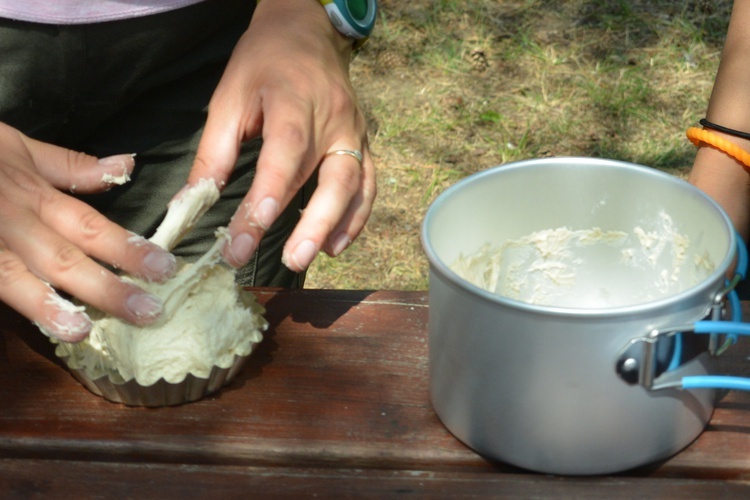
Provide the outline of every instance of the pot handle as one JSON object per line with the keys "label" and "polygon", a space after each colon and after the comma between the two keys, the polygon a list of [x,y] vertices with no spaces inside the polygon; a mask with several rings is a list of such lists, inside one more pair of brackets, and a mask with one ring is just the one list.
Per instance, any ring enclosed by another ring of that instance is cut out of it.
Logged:
{"label": "pot handle", "polygon": [[[727,335],[727,339],[731,344],[736,343],[738,335],[750,336],[750,324],[741,323],[741,308],[739,299],[734,288],[736,284],[745,279],[748,265],[748,251],[741,237],[737,234],[737,261],[734,278],[729,285],[732,289],[727,297],[730,303],[732,312],[732,321],[699,321],[693,324],[693,333],[708,334],[721,333]],[[698,389],[702,388],[750,391],[750,378],[731,376],[686,376],[673,385],[686,389]]]}
{"label": "pot handle", "polygon": [[715,389],[738,390],[750,391],[750,378],[737,377],[731,376],[685,376],[676,385],[684,389],[695,389],[704,388]]}
{"label": "pot handle", "polygon": [[746,323],[730,321],[715,321],[706,320],[695,322],[692,327],[692,331],[695,333],[702,334],[719,333],[736,336],[739,335],[745,335],[750,336],[750,323]]}
{"label": "pot handle", "polygon": [[[686,376],[676,381],[652,385],[649,389],[656,390],[670,388],[695,389],[718,389],[750,391],[750,378],[731,376],[719,376],[707,375],[705,376]],[[692,332],[698,334],[726,334],[728,339],[732,339],[732,343],[736,342],[738,335],[750,336],[750,324],[731,321],[698,321],[691,325],[686,325],[680,328],[680,332]]]}
{"label": "pot handle", "polygon": [[[730,345],[736,343],[739,335],[750,336],[750,324],[742,323],[741,305],[735,289],[738,283],[745,279],[748,268],[748,251],[741,237],[737,234],[737,262],[733,279],[728,281],[727,286],[716,298],[717,302],[714,307],[714,319],[719,316],[718,304],[725,299],[729,302],[731,313],[730,321],[706,320],[666,329],[654,330],[646,337],[634,340],[618,359],[617,370],[621,377],[630,383],[637,383],[650,390],[670,388],[695,389],[721,389],[750,391],[750,378],[730,376],[686,376],[676,381],[664,383],[655,383],[654,365],[655,361],[654,354],[655,344],[659,337],[674,335],[679,342],[682,331],[712,335],[712,345],[717,334],[727,335],[724,344],[719,350],[714,347],[708,350],[714,355],[719,355]],[[629,355],[629,349],[640,344],[643,349],[643,366],[639,368],[636,360]],[[634,374],[637,380],[633,380]]]}
{"label": "pot handle", "polygon": [[[719,301],[726,299],[729,304],[731,313],[729,321],[718,321],[718,310],[714,309],[713,321],[699,321],[693,324],[689,330],[699,334],[713,334],[712,341],[713,346],[710,350],[712,354],[719,355],[731,345],[736,343],[739,335],[750,335],[750,325],[742,323],[742,313],[740,300],[736,291],[737,285],[745,279],[748,268],[748,250],[741,236],[736,232],[736,241],[737,257],[734,276],[731,280],[727,280],[726,288],[714,300]],[[715,345],[715,334],[726,334],[726,339],[723,346],[717,349]]]}

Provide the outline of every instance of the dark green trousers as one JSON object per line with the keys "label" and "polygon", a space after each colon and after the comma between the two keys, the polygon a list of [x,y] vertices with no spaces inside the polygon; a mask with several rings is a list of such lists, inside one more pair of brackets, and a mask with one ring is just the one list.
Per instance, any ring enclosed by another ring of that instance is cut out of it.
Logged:
{"label": "dark green trousers", "polygon": [[[0,119],[34,138],[101,157],[124,153],[136,153],[136,168],[129,183],[102,194],[79,196],[113,221],[138,234],[149,237],[164,217],[167,202],[186,182],[206,118],[207,105],[235,45],[251,20],[255,2],[244,0],[211,0],[186,8],[147,17],[85,25],[58,26],[0,19]],[[251,262],[238,272],[238,283],[251,286],[301,287],[305,276],[291,272],[281,264],[281,250],[314,186],[308,185],[301,191],[264,238]],[[201,220],[198,226],[175,250],[175,254],[191,259],[205,252],[213,242],[215,228],[225,226],[247,192],[254,175],[261,140],[246,143],[234,173],[216,205]]]}

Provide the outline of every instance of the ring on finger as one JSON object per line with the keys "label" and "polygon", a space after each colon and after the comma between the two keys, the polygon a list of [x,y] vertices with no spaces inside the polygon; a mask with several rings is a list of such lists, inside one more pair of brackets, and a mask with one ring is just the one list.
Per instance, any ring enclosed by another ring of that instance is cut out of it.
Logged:
{"label": "ring on finger", "polygon": [[340,150],[336,150],[326,153],[325,157],[333,155],[346,155],[351,156],[357,160],[360,168],[362,168],[363,158],[362,152],[358,150],[351,150],[344,149]]}

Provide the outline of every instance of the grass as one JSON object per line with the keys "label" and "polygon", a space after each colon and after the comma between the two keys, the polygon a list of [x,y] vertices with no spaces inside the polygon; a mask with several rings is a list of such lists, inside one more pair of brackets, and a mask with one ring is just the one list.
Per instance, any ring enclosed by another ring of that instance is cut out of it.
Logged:
{"label": "grass", "polygon": [[420,225],[427,207],[445,188],[472,173],[511,161],[550,156],[582,156],[611,158],[643,164],[683,177],[692,165],[694,150],[683,132],[704,115],[719,60],[731,8],[731,1],[601,0],[575,1],[495,0],[380,0],[381,12],[376,31],[352,64],[351,75],[369,122],[371,147],[378,170],[378,196],[369,223],[352,247],[335,260],[321,254],[308,273],[307,288],[389,289],[416,290],[428,288],[428,265],[419,240]]}

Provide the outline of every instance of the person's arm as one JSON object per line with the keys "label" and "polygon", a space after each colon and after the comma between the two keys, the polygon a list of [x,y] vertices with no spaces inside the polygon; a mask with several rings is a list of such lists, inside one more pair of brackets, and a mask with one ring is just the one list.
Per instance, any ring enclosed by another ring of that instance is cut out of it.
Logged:
{"label": "person's arm", "polygon": [[[336,31],[319,2],[315,0],[266,0],[259,3],[248,30],[239,41],[210,103],[207,122],[188,183],[193,184],[202,178],[212,178],[221,186],[234,168],[240,145],[244,140],[261,135],[264,139],[253,184],[229,226],[232,242],[223,253],[230,265],[241,266],[249,260],[262,236],[293,196],[318,168],[318,186],[294,231],[285,245],[283,262],[294,271],[303,271],[321,250],[333,256],[340,254],[361,231],[370,213],[375,195],[375,169],[368,149],[365,120],[347,74],[353,43]],[[360,150],[363,156],[362,165],[351,155],[326,155],[335,150]]]}
{"label": "person's arm", "polygon": [[161,280],[175,273],[176,263],[172,255],[116,225],[84,203],[62,192],[66,190],[87,193],[102,191],[112,186],[108,179],[131,173],[135,160],[129,155],[120,155],[100,160],[93,157],[31,139],[10,126],[0,123],[0,300],[35,323],[47,334],[69,342],[80,341],[88,335],[92,322],[85,313],[55,291],[61,290],[104,311],[139,325],[148,324],[157,318],[161,310],[161,301],[133,285],[126,283],[98,262],[106,262],[132,274],[155,280]]}
{"label": "person's arm", "polygon": [[[726,40],[707,111],[706,118],[711,122],[731,129],[750,132],[750,49],[750,1],[743,0],[734,3]],[[742,236],[747,240],[750,235],[750,169],[726,154],[712,147],[703,145],[698,151],[688,180],[717,201],[726,211]],[[750,140],[735,137],[710,129],[711,131],[750,152]]]}

